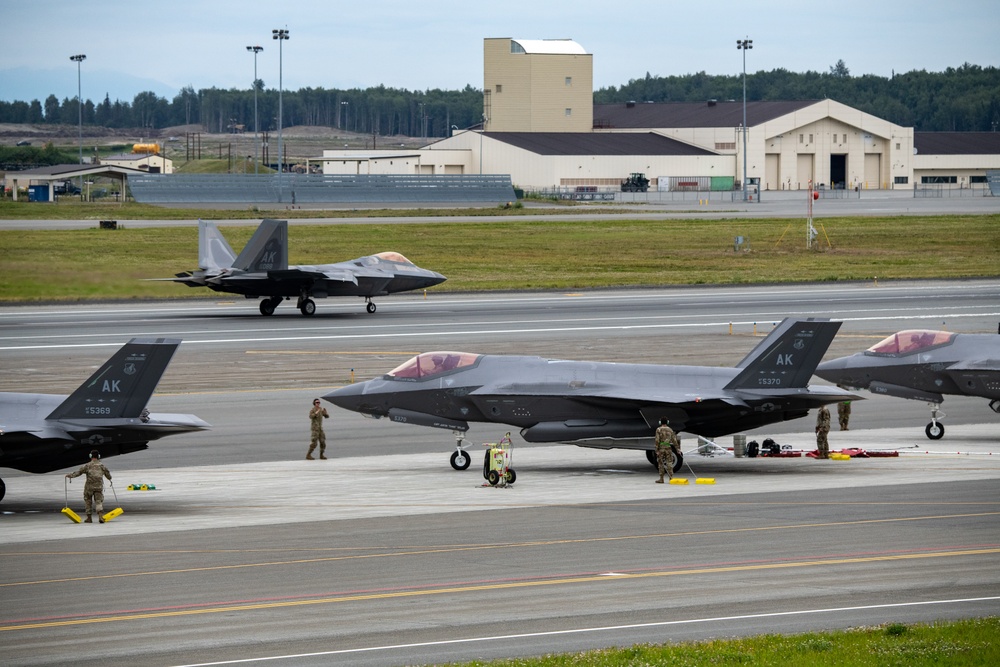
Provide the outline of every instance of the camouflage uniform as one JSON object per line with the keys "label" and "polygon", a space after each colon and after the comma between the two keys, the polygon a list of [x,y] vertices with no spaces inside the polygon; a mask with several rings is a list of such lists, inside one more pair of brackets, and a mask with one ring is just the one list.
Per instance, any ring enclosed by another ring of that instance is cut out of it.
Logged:
{"label": "camouflage uniform", "polygon": [[87,517],[87,522],[91,521],[92,508],[99,516],[99,520],[102,524],[105,520],[100,516],[103,511],[103,478],[112,479],[111,472],[97,459],[93,459],[76,471],[65,476],[71,478],[86,475],[86,480],[83,492]]}
{"label": "camouflage uniform", "polygon": [[311,423],[311,440],[306,459],[313,460],[312,454],[318,443],[320,448],[320,459],[326,459],[325,453],[326,445],[325,433],[323,427],[323,419],[330,417],[328,411],[319,405],[315,404],[310,411],[309,416]]}
{"label": "camouflage uniform", "polygon": [[674,447],[680,447],[675,433],[666,423],[662,423],[655,432],[656,452],[659,475],[658,483],[664,483],[664,474],[668,479],[672,479],[674,462]]}
{"label": "camouflage uniform", "polygon": [[848,427],[851,411],[851,406],[850,401],[843,401],[838,404],[838,415],[840,430],[844,431],[849,430]]}
{"label": "camouflage uniform", "polygon": [[831,420],[831,416],[828,409],[824,404],[818,411],[816,427],[818,458],[827,459],[829,454],[828,434],[830,429]]}

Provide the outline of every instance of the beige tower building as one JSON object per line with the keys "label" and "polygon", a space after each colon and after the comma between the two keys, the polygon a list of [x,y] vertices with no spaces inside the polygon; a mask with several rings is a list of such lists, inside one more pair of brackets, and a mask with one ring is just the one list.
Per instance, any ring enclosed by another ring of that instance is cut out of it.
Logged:
{"label": "beige tower building", "polygon": [[486,38],[484,44],[484,130],[490,132],[591,132],[593,125],[593,57],[580,45],[570,39],[548,40],[529,40],[505,38]]}

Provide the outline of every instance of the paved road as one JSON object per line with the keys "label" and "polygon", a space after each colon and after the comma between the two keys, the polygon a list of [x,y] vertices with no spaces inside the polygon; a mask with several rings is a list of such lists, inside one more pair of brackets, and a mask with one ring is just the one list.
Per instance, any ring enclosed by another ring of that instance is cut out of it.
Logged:
{"label": "paved road", "polygon": [[[309,398],[347,380],[352,366],[360,379],[383,372],[417,351],[440,348],[663,363],[734,364],[783,314],[829,316],[846,321],[830,355],[858,351],[898,328],[943,326],[959,331],[995,331],[1000,317],[1000,281],[967,281],[723,289],[697,288],[558,294],[408,297],[381,300],[378,314],[367,316],[360,301],[321,301],[318,316],[259,317],[252,302],[0,308],[0,389],[67,392],[132,335],[173,335],[185,340],[154,398],[156,411],[197,413],[215,425],[212,432],[162,440],[146,452],[108,459],[125,514],[107,525],[73,525],[60,514],[65,484],[61,475],[4,474],[9,487],[0,518],[0,632],[6,664],[187,664],[286,656],[279,664],[396,665],[530,654],[615,645],[1000,613],[1000,451],[996,417],[981,400],[946,401],[948,436],[935,444],[923,437],[926,406],[883,398],[856,403],[851,431],[831,434],[833,446],[899,451],[900,457],[829,461],[689,456],[688,486],[654,485],[652,468],[636,453],[514,444],[518,482],[510,489],[484,488],[474,468],[458,474],[447,465],[451,434],[333,412],[331,461],[302,461]],[[813,446],[810,420],[798,420],[767,432],[795,448]],[[497,427],[478,427],[469,437],[475,443],[497,439]],[[154,483],[157,491],[125,491],[134,482]]]}
{"label": "paved road", "polygon": [[[805,191],[767,193],[760,202],[708,200],[705,204],[696,199],[663,200],[655,193],[633,195],[635,202],[615,204],[612,208],[602,203],[576,205],[572,212],[564,212],[566,208],[531,202],[526,203],[526,207],[537,210],[550,220],[585,220],[626,218],[633,219],[719,219],[734,218],[807,218],[807,197]],[[979,196],[928,198],[914,198],[912,191],[865,191],[856,199],[821,199],[813,203],[813,218],[852,216],[1000,214],[1000,198]],[[458,215],[446,217],[396,216],[389,217],[295,218],[290,224],[399,224],[420,223],[509,221],[511,216],[475,216]],[[76,229],[97,227],[96,220],[0,220],[0,229]],[[120,218],[118,223],[133,227],[196,226],[196,220],[131,220]],[[226,221],[226,210],[243,206],[217,206],[218,218],[234,225],[257,225],[260,220]],[[381,204],[358,203],[339,207],[351,210],[392,207]],[[280,218],[285,208],[276,206],[262,215]],[[452,208],[453,204],[441,204],[440,209]],[[427,204],[424,209],[437,207]],[[594,208],[601,212],[587,212]]]}

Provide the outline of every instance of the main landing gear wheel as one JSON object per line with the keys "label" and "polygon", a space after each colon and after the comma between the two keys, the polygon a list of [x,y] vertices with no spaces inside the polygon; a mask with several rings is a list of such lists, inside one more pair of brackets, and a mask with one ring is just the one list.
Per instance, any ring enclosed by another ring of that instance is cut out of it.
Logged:
{"label": "main landing gear wheel", "polygon": [[925,433],[928,438],[932,440],[938,440],[942,438],[945,432],[945,426],[940,422],[936,421],[932,421],[925,427]]}
{"label": "main landing gear wheel", "polygon": [[2,500],[5,495],[5,484],[1,478],[0,480],[0,500]]}
{"label": "main landing gear wheel", "polygon": [[263,299],[259,305],[260,313],[265,316],[273,315],[277,306],[280,304],[281,300],[280,298]]}
{"label": "main landing gear wheel", "polygon": [[471,457],[464,451],[459,449],[452,454],[450,460],[451,465],[454,469],[459,471],[468,469],[471,463]]}
{"label": "main landing gear wheel", "polygon": [[[681,452],[674,456],[674,461],[673,472],[678,473],[683,465],[683,453]],[[646,457],[650,464],[658,469],[658,464],[655,450],[646,450]]]}
{"label": "main landing gear wheel", "polygon": [[375,313],[377,308],[375,303],[371,301],[368,301],[366,307],[367,313],[371,314]]}
{"label": "main landing gear wheel", "polygon": [[306,298],[299,303],[299,308],[303,316],[311,316],[315,314],[316,308],[316,304],[312,299]]}

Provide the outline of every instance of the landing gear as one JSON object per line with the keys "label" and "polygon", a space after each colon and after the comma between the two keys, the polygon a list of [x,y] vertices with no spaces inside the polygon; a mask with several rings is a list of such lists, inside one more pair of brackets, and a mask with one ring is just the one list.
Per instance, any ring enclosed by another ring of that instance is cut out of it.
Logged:
{"label": "landing gear", "polygon": [[940,416],[944,418],[945,414],[940,412],[938,405],[931,405],[931,421],[925,428],[925,433],[928,438],[932,440],[940,440],[944,435],[945,431],[945,427],[939,420]]}
{"label": "landing gear", "polygon": [[274,297],[262,300],[259,305],[260,313],[265,316],[273,315],[277,306],[281,303],[282,299],[281,297]]}
{"label": "landing gear", "polygon": [[366,305],[366,309],[369,314],[374,314],[377,308],[375,303],[370,300],[370,298],[366,298],[367,303]]}
{"label": "landing gear", "polygon": [[450,462],[453,469],[461,471],[468,469],[471,463],[471,458],[467,452],[461,447],[464,439],[464,434],[460,432],[456,431],[454,435],[456,439],[456,451],[451,455]]}
{"label": "landing gear", "polygon": [[[673,473],[678,473],[683,465],[683,452],[679,452],[674,457]],[[650,464],[655,468],[659,468],[655,450],[655,449],[651,450],[646,450],[646,457]]]}
{"label": "landing gear", "polygon": [[303,316],[313,316],[316,310],[316,305],[314,301],[307,297],[304,296],[300,297],[297,305]]}
{"label": "landing gear", "polygon": [[5,484],[1,478],[0,480],[0,500],[2,500],[5,494]]}

